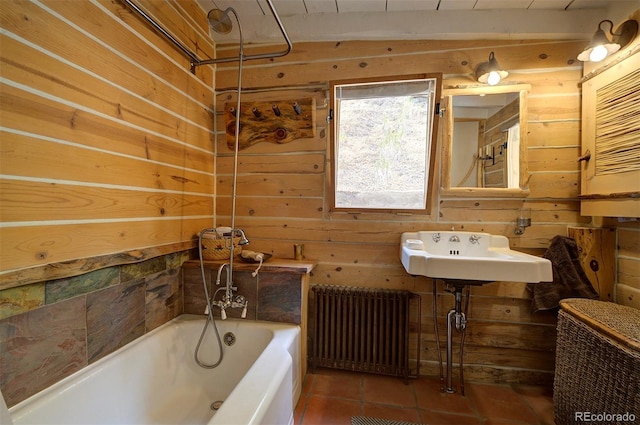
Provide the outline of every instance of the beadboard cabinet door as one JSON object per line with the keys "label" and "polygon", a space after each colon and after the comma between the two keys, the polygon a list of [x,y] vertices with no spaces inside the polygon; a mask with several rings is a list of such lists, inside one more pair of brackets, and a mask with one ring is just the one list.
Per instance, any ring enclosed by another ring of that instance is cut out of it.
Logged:
{"label": "beadboard cabinet door", "polygon": [[584,82],[582,86],[582,105],[583,109],[582,126],[582,142],[583,154],[580,158],[581,164],[581,215],[620,217],[640,217],[640,53],[635,53]]}

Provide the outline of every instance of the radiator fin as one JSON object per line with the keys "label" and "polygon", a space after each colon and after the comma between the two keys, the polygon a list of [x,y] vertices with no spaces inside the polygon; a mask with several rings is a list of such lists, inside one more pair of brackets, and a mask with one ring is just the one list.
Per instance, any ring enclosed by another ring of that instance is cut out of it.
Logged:
{"label": "radiator fin", "polygon": [[[310,359],[312,367],[325,367],[405,377],[416,377],[420,372],[411,373],[409,362],[410,320],[410,310],[411,300],[420,297],[408,291],[321,285],[312,286],[312,347],[310,347]],[[419,347],[419,330],[415,335]]]}

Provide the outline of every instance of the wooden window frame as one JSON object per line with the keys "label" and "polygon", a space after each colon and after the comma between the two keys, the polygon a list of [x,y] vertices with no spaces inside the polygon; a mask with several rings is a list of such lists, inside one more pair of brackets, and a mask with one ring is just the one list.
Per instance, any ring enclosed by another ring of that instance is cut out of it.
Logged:
{"label": "wooden window frame", "polygon": [[[329,209],[330,213],[346,213],[351,214],[374,213],[383,213],[409,215],[424,215],[429,216],[434,209],[434,205],[437,201],[438,184],[436,170],[437,163],[436,158],[438,151],[439,139],[439,122],[440,114],[439,108],[442,89],[443,73],[423,73],[417,74],[386,76],[370,78],[345,79],[330,81],[330,107],[332,111],[330,126],[330,148],[331,166],[330,181],[328,185],[330,204]],[[383,208],[368,208],[356,207],[350,208],[336,207],[337,158],[336,151],[336,127],[339,121],[339,117],[335,109],[335,87],[347,84],[386,82],[409,80],[426,79],[435,78],[434,105],[431,133],[428,141],[429,145],[429,168],[425,184],[426,196],[424,208],[418,209]]]}

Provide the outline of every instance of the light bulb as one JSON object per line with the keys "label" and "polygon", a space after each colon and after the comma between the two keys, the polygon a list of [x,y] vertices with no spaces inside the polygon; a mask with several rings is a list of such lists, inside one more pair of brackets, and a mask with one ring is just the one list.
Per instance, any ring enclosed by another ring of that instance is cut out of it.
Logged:
{"label": "light bulb", "polygon": [[602,45],[599,45],[594,47],[589,55],[589,60],[593,62],[597,62],[601,61],[608,56],[608,52],[606,48]]}
{"label": "light bulb", "polygon": [[491,71],[487,79],[487,83],[490,85],[496,85],[500,82],[501,78],[500,74],[499,73],[495,71]]}

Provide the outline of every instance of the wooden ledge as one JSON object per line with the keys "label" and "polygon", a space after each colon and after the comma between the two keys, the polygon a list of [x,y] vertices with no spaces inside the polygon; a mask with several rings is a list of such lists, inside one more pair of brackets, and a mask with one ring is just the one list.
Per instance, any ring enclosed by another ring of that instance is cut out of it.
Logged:
{"label": "wooden ledge", "polygon": [[[262,264],[260,272],[287,272],[303,274],[311,272],[317,264],[314,260],[297,260],[273,257]],[[257,267],[259,263],[247,263],[234,257],[233,266],[235,270],[248,271],[254,271]],[[222,260],[208,261],[204,260],[205,267],[211,267],[216,268],[224,263],[228,263],[230,260]],[[190,268],[200,267],[200,260],[190,260],[183,263],[183,267]]]}

